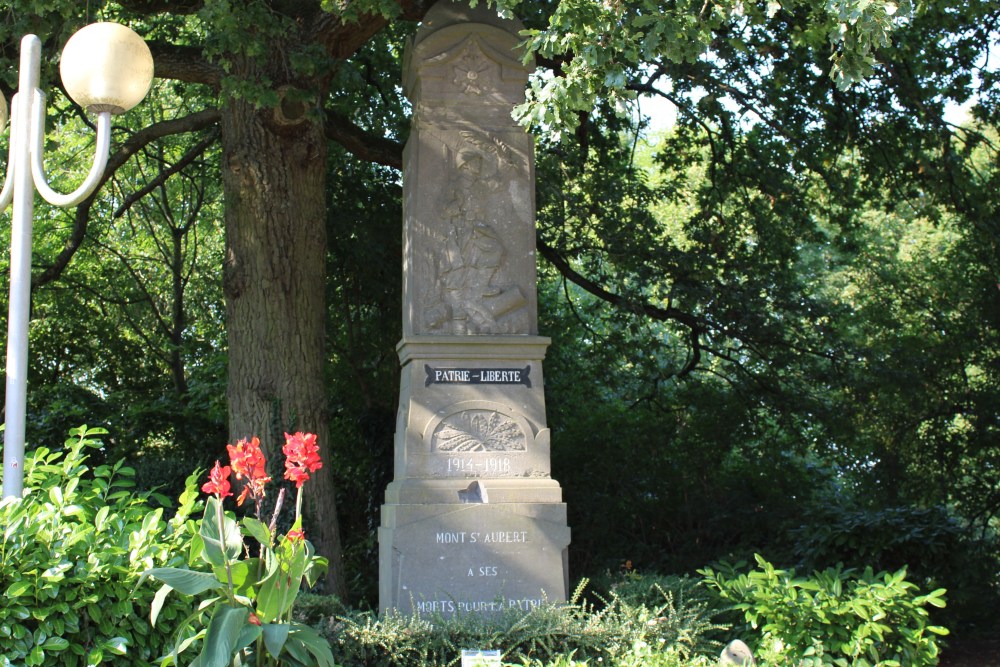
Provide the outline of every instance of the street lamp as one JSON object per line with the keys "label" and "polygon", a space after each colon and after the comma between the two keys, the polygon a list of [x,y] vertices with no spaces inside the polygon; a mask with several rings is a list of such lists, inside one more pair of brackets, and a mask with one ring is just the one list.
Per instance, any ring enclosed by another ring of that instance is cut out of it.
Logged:
{"label": "street lamp", "polygon": [[[78,204],[95,190],[107,165],[110,143],[110,116],[128,111],[144,98],[152,81],[153,63],[151,54],[143,39],[127,27],[113,23],[96,23],[84,27],[69,39],[61,55],[60,74],[66,91],[77,104],[97,114],[96,152],[93,164],[84,182],[71,194],[56,193],[48,184],[42,163],[45,111],[45,98],[39,87],[41,43],[36,35],[28,35],[22,38],[18,90],[11,102],[10,152],[5,180],[0,197],[0,213],[12,203],[11,271],[7,347],[3,485],[3,499],[22,495],[27,376],[28,325],[30,312],[31,244],[34,190],[54,206],[66,207]],[[0,131],[6,123],[7,105],[0,94]]]}

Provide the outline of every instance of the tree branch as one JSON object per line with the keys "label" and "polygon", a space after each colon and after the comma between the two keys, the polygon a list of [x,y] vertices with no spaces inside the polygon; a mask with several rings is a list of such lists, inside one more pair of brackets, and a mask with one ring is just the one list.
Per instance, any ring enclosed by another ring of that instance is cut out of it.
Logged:
{"label": "tree branch", "polygon": [[145,185],[128,196],[113,214],[114,218],[121,217],[133,204],[144,196],[152,192],[166,182],[170,177],[179,172],[193,162],[200,156],[217,140],[219,135],[217,131],[213,131],[185,153],[178,161],[169,167],[160,171],[154,179],[148,181]]}
{"label": "tree branch", "polygon": [[388,19],[380,15],[366,14],[358,17],[356,21],[345,22],[341,16],[326,12],[319,12],[305,38],[306,42],[320,44],[330,56],[336,59],[346,59],[352,55],[374,35],[384,28],[389,23]]}
{"label": "tree branch", "polygon": [[154,75],[158,78],[205,84],[217,90],[224,75],[223,69],[207,61],[200,47],[184,46],[158,41],[147,42],[154,59]]}
{"label": "tree branch", "polygon": [[131,12],[146,15],[165,13],[188,15],[193,14],[200,10],[204,4],[204,0],[119,0],[118,4]]}
{"label": "tree branch", "polygon": [[327,138],[340,144],[350,153],[363,160],[380,164],[402,170],[402,145],[398,142],[371,134],[367,132],[352,122],[344,115],[330,110],[326,110],[324,130]]}
{"label": "tree branch", "polygon": [[182,118],[156,123],[134,134],[110,157],[103,176],[97,189],[86,199],[77,206],[72,230],[61,251],[52,264],[43,271],[32,278],[32,288],[38,287],[58,279],[81,245],[85,237],[90,215],[90,209],[103,185],[129,158],[154,140],[167,136],[204,129],[218,122],[220,115],[217,109],[209,109]]}
{"label": "tree branch", "polygon": [[[619,308],[646,316],[659,321],[674,321],[685,326],[696,336],[702,332],[702,323],[691,314],[669,306],[665,308],[642,302],[633,301],[620,295],[613,293],[577,272],[569,264],[557,251],[539,238],[536,242],[537,247],[541,254],[550,262],[569,280],[593,295]],[[700,346],[693,353],[692,360],[695,364],[700,356],[698,352]],[[685,367],[685,373],[690,372],[691,361]]]}

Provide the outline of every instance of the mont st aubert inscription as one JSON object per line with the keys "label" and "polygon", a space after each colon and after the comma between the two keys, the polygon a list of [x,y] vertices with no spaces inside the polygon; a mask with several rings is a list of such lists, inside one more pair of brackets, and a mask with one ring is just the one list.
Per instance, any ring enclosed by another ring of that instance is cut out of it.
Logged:
{"label": "mont st aubert inscription", "polygon": [[535,241],[534,154],[531,136],[511,119],[512,108],[523,101],[529,70],[518,49],[520,22],[501,18],[486,5],[440,0],[430,11],[408,47],[404,61],[404,88],[413,106],[412,129],[404,153],[403,298],[400,393],[394,447],[394,479],[386,489],[380,528],[380,609],[446,615],[531,609],[545,602],[567,599],[567,554],[570,537],[560,485],[551,476],[549,431],[546,421],[542,362],[550,339],[538,336]]}

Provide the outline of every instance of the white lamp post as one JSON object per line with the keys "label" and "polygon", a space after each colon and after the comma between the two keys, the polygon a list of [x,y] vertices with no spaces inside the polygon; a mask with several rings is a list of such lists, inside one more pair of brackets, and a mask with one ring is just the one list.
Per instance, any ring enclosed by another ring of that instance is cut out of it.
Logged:
{"label": "white lamp post", "polygon": [[[89,111],[97,113],[96,155],[90,171],[82,185],[70,194],[56,193],[48,184],[42,163],[45,111],[45,98],[39,87],[41,43],[38,37],[29,34],[22,39],[18,90],[11,102],[10,154],[5,181],[0,196],[0,213],[13,202],[7,354],[3,484],[3,499],[22,495],[27,376],[28,325],[30,313],[31,246],[34,190],[50,203],[62,207],[75,205],[91,194],[100,182],[107,163],[110,144],[110,116],[128,111],[144,98],[152,81],[153,63],[151,53],[142,38],[125,26],[112,23],[97,23],[86,26],[71,37],[61,54],[60,73],[65,89],[73,100]],[[6,123],[7,104],[0,95],[0,132]]]}

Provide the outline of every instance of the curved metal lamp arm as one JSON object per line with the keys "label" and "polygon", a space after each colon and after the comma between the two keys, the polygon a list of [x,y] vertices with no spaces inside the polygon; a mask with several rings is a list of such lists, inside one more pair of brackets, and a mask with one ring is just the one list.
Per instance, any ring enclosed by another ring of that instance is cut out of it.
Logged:
{"label": "curved metal lamp arm", "polygon": [[32,125],[31,148],[31,170],[35,187],[41,196],[52,205],[63,207],[77,204],[91,194],[99,185],[108,161],[109,155],[111,127],[110,112],[103,111],[98,114],[97,123],[97,135],[94,162],[84,182],[75,190],[68,194],[57,193],[49,186],[42,161],[45,116],[44,109],[44,94],[37,90],[34,93],[32,108],[35,121]]}
{"label": "curved metal lamp arm", "polygon": [[16,114],[16,103],[12,100],[10,114],[9,148],[6,175],[2,190],[0,193],[0,212],[6,209],[12,202],[14,189],[13,185],[14,177],[14,170],[15,142],[17,137]]}

